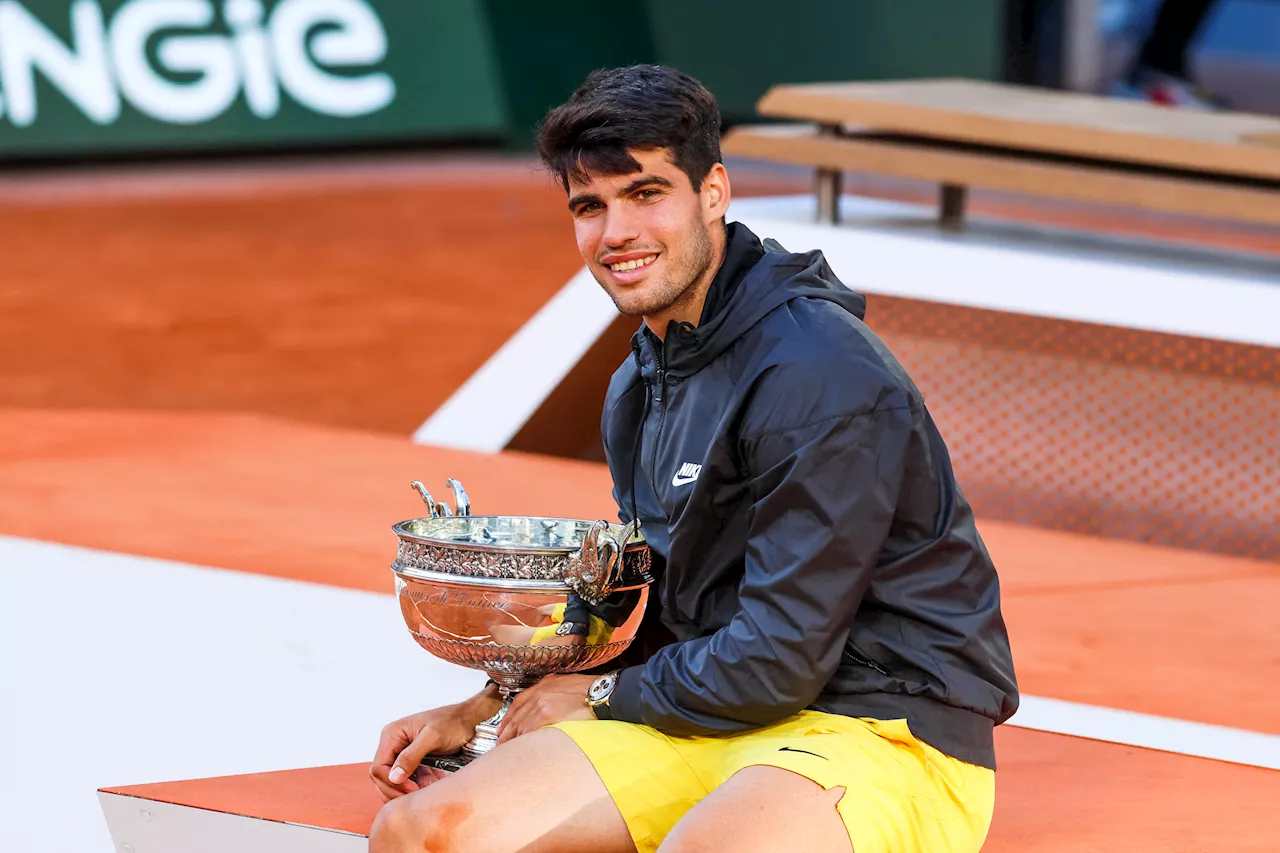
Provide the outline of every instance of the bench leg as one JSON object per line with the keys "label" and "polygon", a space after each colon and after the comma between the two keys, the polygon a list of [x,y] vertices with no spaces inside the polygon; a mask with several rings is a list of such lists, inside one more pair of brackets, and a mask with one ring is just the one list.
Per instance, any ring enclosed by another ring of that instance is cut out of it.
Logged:
{"label": "bench leg", "polygon": [[[838,225],[839,219],[839,202],[842,191],[842,173],[838,170],[818,168],[816,174],[817,221]],[[825,124],[819,126],[819,134],[826,137],[839,137],[843,135],[843,128],[838,125]]]}
{"label": "bench leg", "polygon": [[819,168],[816,173],[817,217],[818,221],[833,224],[839,223],[839,200],[842,193],[842,173],[838,170],[823,169]]}
{"label": "bench leg", "polygon": [[967,188],[961,185],[943,184],[940,190],[940,222],[943,228],[949,230],[958,230],[963,228],[966,210]]}

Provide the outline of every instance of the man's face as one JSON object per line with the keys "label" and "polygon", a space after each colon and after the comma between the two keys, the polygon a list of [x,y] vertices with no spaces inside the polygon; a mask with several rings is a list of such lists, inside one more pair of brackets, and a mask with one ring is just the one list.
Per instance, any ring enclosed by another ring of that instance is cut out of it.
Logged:
{"label": "man's face", "polygon": [[[723,214],[718,181],[724,169],[718,165],[707,183],[715,185],[710,193],[696,193],[686,174],[670,161],[667,149],[631,150],[642,169],[626,175],[587,174],[585,181],[569,183],[569,203],[579,249],[591,272],[624,316],[650,316],[658,314],[675,304],[708,268],[715,255],[710,230]],[[727,206],[727,181],[723,201]]]}

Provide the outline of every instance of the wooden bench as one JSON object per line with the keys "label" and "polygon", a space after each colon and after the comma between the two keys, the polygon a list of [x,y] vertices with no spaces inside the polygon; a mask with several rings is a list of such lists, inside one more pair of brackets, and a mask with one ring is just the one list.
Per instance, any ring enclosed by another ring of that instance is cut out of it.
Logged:
{"label": "wooden bench", "polygon": [[969,187],[1270,225],[1280,225],[1280,119],[1246,114],[1192,112],[1102,97],[964,80],[931,80],[902,82],[781,85],[771,88],[757,105],[761,116],[805,122],[797,125],[746,125],[730,129],[722,143],[726,155],[815,167],[819,220],[837,222],[842,172],[850,171],[926,181],[940,184],[940,220],[947,227],[963,224]]}

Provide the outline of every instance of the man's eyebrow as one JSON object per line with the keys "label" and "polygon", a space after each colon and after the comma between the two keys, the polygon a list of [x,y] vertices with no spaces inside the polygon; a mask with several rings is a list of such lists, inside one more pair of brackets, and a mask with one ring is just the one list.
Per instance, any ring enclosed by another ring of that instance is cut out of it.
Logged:
{"label": "man's eyebrow", "polygon": [[580,205],[590,202],[595,202],[600,201],[600,197],[594,193],[586,193],[573,196],[568,200],[568,207],[571,211]]}
{"label": "man's eyebrow", "polygon": [[620,195],[625,195],[635,191],[646,185],[655,185],[670,188],[674,186],[672,182],[662,177],[654,175],[643,175],[630,183],[621,191]]}
{"label": "man's eyebrow", "polygon": [[[671,188],[675,185],[668,179],[655,175],[643,175],[627,184],[619,193],[620,196],[630,194],[645,186],[660,186],[666,188]],[[597,202],[601,200],[599,195],[594,193],[585,193],[570,197],[568,207],[571,211],[580,205],[591,202]]]}

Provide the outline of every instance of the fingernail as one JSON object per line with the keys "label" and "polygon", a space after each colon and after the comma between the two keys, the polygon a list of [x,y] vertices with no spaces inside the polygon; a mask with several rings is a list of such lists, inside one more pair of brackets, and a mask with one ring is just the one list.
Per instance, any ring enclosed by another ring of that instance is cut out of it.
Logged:
{"label": "fingernail", "polygon": [[389,781],[394,784],[400,784],[406,777],[406,773],[404,769],[397,766],[392,769],[389,774]]}

